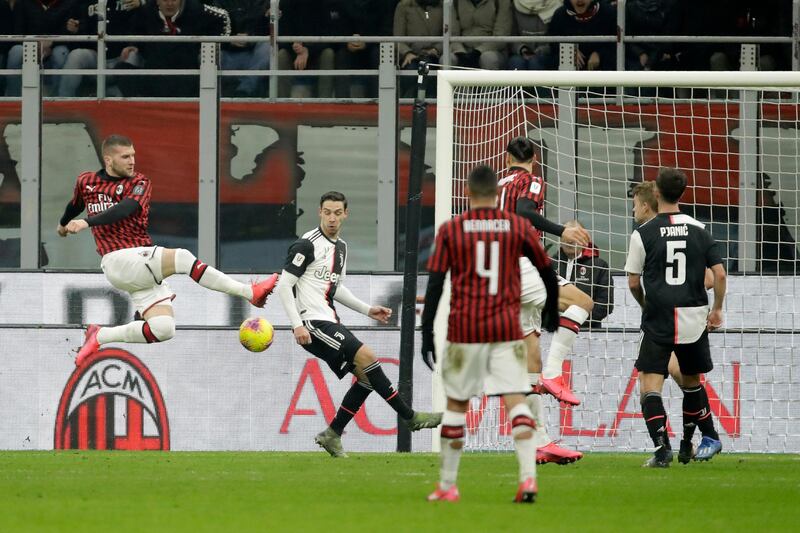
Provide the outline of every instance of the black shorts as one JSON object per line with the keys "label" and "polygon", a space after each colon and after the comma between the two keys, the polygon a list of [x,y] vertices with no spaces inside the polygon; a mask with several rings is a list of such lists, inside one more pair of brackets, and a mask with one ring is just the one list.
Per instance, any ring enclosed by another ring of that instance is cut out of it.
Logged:
{"label": "black shorts", "polygon": [[325,361],[340,380],[354,369],[354,357],[363,344],[342,324],[326,321],[313,320],[302,323],[309,330],[312,342],[302,347],[309,352]]}
{"label": "black shorts", "polygon": [[708,339],[708,332],[704,332],[698,340],[690,344],[661,344],[654,341],[647,333],[643,333],[640,341],[639,354],[634,367],[641,372],[661,374],[667,377],[668,373],[668,365],[671,353],[675,352],[682,374],[689,375],[708,373],[713,369]]}

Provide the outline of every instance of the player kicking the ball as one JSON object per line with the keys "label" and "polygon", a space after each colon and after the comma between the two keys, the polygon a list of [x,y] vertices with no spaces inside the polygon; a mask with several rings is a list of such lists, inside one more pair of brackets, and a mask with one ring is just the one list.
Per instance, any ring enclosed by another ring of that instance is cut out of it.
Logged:
{"label": "player kicking the ball", "polygon": [[340,380],[350,372],[358,378],[347,392],[335,417],[327,428],[315,437],[315,442],[335,457],[347,457],[341,442],[341,433],[374,390],[394,409],[412,431],[439,426],[442,413],[426,413],[413,411],[398,394],[383,371],[374,351],[359,340],[340,322],[334,306],[334,301],[386,324],[392,313],[390,309],[380,306],[372,306],[360,300],[343,284],[346,274],[347,244],[339,236],[342,224],[348,215],[348,205],[345,197],[341,192],[331,191],[321,196],[319,209],[320,225],[305,234],[290,247],[285,266],[276,289],[291,324],[296,342],[309,352],[326,362]]}
{"label": "player kicking the ball", "polygon": [[451,296],[446,349],[442,363],[442,375],[448,405],[442,421],[441,438],[440,481],[435,491],[428,496],[428,500],[457,501],[460,497],[456,484],[458,468],[464,442],[467,409],[470,398],[482,393],[502,396],[511,422],[513,438],[519,465],[519,486],[514,502],[533,502],[537,494],[534,430],[534,417],[524,397],[530,390],[526,369],[526,349],[520,324],[520,256],[526,256],[538,271],[546,292],[550,323],[545,325],[549,331],[556,330],[557,278],[534,230],[524,218],[495,207],[498,190],[495,172],[487,166],[477,166],[468,177],[470,210],[442,224],[437,233],[434,252],[428,263],[429,277],[422,319],[422,358],[430,365],[434,359],[433,324],[447,271],[451,272]]}
{"label": "player kicking the ball", "polygon": [[[174,274],[186,274],[203,287],[244,298],[257,307],[263,307],[278,278],[277,273],[263,281],[249,285],[238,282],[218,270],[203,263],[186,249],[168,249],[154,245],[147,231],[152,186],[148,177],[135,171],[135,151],[131,139],[120,135],[111,135],[102,142],[103,169],[95,172],[84,172],[78,176],[71,201],[67,205],[57,228],[58,234],[63,237],[91,228],[101,260],[101,267],[108,281],[116,288],[130,294],[139,319],[125,325],[113,327],[88,326],[83,346],[79,350],[75,363],[80,366],[104,344],[115,342],[148,343],[167,341],[175,335],[175,321],[171,302],[175,295],[164,280]],[[84,209],[88,212],[86,218],[75,219]]]}

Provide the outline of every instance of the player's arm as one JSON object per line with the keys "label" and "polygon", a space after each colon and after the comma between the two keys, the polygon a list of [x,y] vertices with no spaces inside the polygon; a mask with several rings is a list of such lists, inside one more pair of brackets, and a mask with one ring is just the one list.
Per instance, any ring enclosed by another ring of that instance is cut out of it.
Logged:
{"label": "player's arm", "polygon": [[447,236],[449,225],[443,225],[436,236],[434,253],[430,256],[427,267],[429,272],[428,284],[426,289],[425,302],[421,318],[422,340],[421,354],[426,365],[432,370],[436,360],[433,330],[435,317],[444,287],[447,272],[450,268],[449,261],[449,253],[447,243]]}
{"label": "player's arm", "polygon": [[553,332],[557,330],[559,318],[558,305],[558,280],[555,272],[552,267],[552,262],[550,258],[544,250],[538,237],[530,226],[525,226],[526,235],[524,240],[523,249],[523,253],[537,269],[546,289],[546,297],[545,306],[542,312],[542,327],[548,331]]}
{"label": "player's arm", "polygon": [[295,301],[293,289],[308,266],[314,260],[314,253],[313,244],[304,238],[295,242],[289,249],[287,259],[275,290],[279,297],[285,312],[290,322],[297,343],[302,345],[311,343],[310,334],[303,324]]}
{"label": "player's arm", "polygon": [[645,251],[641,237],[637,229],[633,233],[630,240],[629,251],[624,268],[628,275],[628,283],[629,289],[634,298],[640,306],[644,307],[645,301],[645,296],[643,288],[641,284],[641,275],[643,271],[645,256]]}
{"label": "player's arm", "polygon": [[547,219],[539,213],[537,202],[525,197],[520,197],[517,202],[516,213],[530,221],[534,228],[544,232],[559,236],[564,242],[577,244],[581,246],[587,246],[590,240],[590,237],[587,231],[581,227],[567,227],[551,221]]}
{"label": "player's arm", "polygon": [[67,205],[57,227],[57,232],[61,237],[65,237],[70,233],[67,230],[67,225],[84,210],[85,206],[81,193],[81,189],[82,187],[80,178],[76,183],[73,193],[73,197]]}
{"label": "player's arm", "polygon": [[723,319],[722,308],[727,286],[727,277],[718,248],[712,237],[707,233],[708,237],[710,241],[710,245],[707,250],[706,259],[706,265],[712,271],[713,277],[713,282],[714,302],[707,320],[707,330],[712,331],[721,327]]}
{"label": "player's arm", "polygon": [[704,280],[704,285],[707,290],[714,288],[714,274],[712,268],[706,268]]}
{"label": "player's arm", "polygon": [[345,286],[340,283],[338,286],[334,295],[334,300],[353,310],[383,323],[387,323],[392,314],[391,309],[381,306],[372,306],[358,298]]}

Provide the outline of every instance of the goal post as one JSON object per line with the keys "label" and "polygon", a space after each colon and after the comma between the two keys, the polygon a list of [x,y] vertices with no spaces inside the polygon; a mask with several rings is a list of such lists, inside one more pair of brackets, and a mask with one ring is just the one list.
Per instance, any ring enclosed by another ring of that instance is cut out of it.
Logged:
{"label": "goal post", "polygon": [[[538,169],[546,181],[545,216],[560,223],[576,218],[590,231],[598,254],[610,264],[614,310],[595,327],[583,328],[564,368],[582,405],[567,410],[546,396],[549,436],[581,450],[643,450],[650,445],[641,419],[635,376],[633,372],[640,319],[639,307],[628,293],[623,267],[633,223],[630,190],[637,182],[654,179],[661,166],[674,166],[686,172],[690,182],[682,202],[683,210],[703,222],[719,243],[729,277],[724,329],[709,338],[716,369],[706,376],[712,406],[726,451],[800,452],[800,390],[795,386],[800,372],[800,358],[794,354],[800,333],[800,256],[797,249],[800,221],[800,72],[723,72],[507,71],[447,70],[437,72],[435,227],[467,208],[466,175],[476,164],[488,164],[502,173],[505,147],[512,136],[527,135],[538,144]],[[473,401],[468,422],[467,448],[475,450],[512,449],[507,421],[496,399]],[[673,433],[681,434],[681,392],[671,381],[664,394]],[[437,349],[441,360],[448,301],[443,297],[435,326]],[[544,242],[551,257],[559,252],[559,241],[548,235]],[[441,383],[434,377],[434,406],[443,407]],[[550,335],[542,336],[543,360],[547,357]]]}

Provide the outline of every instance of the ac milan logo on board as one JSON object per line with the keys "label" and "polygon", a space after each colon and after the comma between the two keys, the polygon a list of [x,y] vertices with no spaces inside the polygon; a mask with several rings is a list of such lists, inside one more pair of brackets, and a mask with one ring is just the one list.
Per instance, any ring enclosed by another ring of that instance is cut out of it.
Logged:
{"label": "ac milan logo on board", "polygon": [[169,427],[166,409],[158,384],[148,368],[135,356],[129,352],[117,348],[101,349],[72,373],[62,393],[56,417],[54,443],[54,449],[143,450],[169,450]]}

